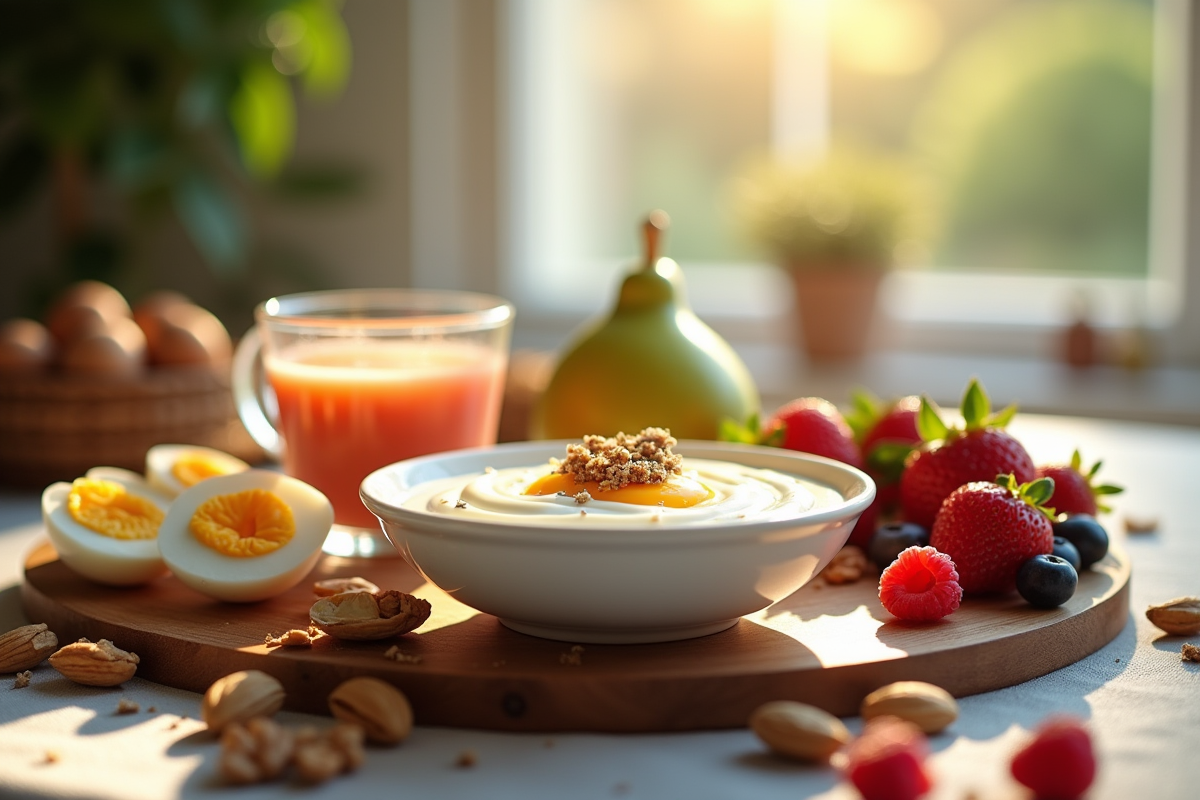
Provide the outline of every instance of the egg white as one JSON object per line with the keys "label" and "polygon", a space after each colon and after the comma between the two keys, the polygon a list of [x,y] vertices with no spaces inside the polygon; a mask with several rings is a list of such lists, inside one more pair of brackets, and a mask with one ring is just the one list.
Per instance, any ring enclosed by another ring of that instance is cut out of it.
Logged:
{"label": "egg white", "polygon": [[[57,482],[46,488],[42,496],[42,511],[44,524],[60,559],[72,570],[98,583],[115,586],[128,586],[146,583],[165,573],[167,568],[160,555],[156,539],[126,540],[113,538],[94,531],[76,521],[68,511],[67,500],[72,488],[71,483]],[[124,486],[129,493],[150,501],[163,511],[167,511],[168,502],[136,481],[117,480],[115,476],[100,477],[88,475],[97,479],[112,480]]]}
{"label": "egg white", "polygon": [[242,460],[220,450],[194,445],[172,444],[159,444],[148,449],[146,460],[146,479],[152,487],[172,499],[188,488],[176,478],[172,471],[174,464],[183,456],[189,454],[203,455],[232,473],[242,472],[250,469],[249,465]]}
{"label": "egg white", "polygon": [[101,466],[91,468],[86,472],[84,477],[94,480],[104,480],[120,484],[132,493],[153,498],[158,505],[165,510],[170,505],[171,497],[152,487],[143,475],[134,471],[118,467]]}
{"label": "egg white", "polygon": [[[278,473],[261,470],[249,471],[210,478],[187,489],[174,500],[159,532],[159,549],[170,571],[184,584],[197,591],[219,600],[234,602],[254,602],[279,595],[303,580],[319,559],[322,546],[333,524],[333,506],[322,493],[301,481]],[[296,529],[291,541],[272,552],[252,557],[229,557],[201,543],[190,531],[190,522],[198,507],[214,496],[235,493],[259,488],[274,493],[291,508]]]}

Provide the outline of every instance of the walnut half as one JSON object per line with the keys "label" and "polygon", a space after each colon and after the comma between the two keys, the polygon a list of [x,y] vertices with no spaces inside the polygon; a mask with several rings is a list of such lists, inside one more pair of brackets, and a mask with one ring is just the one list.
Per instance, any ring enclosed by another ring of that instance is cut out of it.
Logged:
{"label": "walnut half", "polygon": [[310,609],[310,619],[315,626],[328,635],[340,639],[364,641],[386,639],[412,631],[425,622],[431,614],[431,607],[428,601],[393,589],[374,593],[360,592],[347,592],[319,599]]}

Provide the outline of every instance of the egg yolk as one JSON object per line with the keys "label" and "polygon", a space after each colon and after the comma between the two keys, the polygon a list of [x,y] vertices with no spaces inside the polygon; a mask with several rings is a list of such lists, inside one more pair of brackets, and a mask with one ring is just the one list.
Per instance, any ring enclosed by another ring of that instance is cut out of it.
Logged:
{"label": "egg yolk", "polygon": [[206,479],[220,475],[229,474],[229,470],[224,467],[211,458],[200,454],[185,454],[175,461],[171,468],[171,473],[184,487],[189,487]]}
{"label": "egg yolk", "polygon": [[252,489],[235,493],[213,496],[199,506],[190,521],[189,528],[193,536],[204,545],[223,555],[234,557],[253,557],[268,554],[287,544],[295,535],[295,523],[291,508],[276,494],[262,489]]}
{"label": "egg yolk", "polygon": [[164,517],[164,512],[147,499],[128,493],[123,485],[110,481],[81,478],[74,481],[67,500],[68,513],[75,521],[91,530],[114,539],[127,540],[153,539],[157,537],[159,527]]}
{"label": "egg yolk", "polygon": [[585,490],[596,500],[651,506],[661,505],[673,508],[687,508],[698,504],[714,496],[713,491],[696,480],[676,475],[663,483],[629,484],[614,490],[601,490],[597,482],[577,483],[572,475],[560,473],[552,473],[536,480],[526,489],[525,494],[539,496],[563,492],[572,496]]}

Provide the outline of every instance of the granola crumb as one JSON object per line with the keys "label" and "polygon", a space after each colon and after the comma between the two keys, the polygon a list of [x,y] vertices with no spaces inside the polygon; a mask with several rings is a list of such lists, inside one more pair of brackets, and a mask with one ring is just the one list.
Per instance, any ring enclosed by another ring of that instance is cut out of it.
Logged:
{"label": "granola crumb", "polygon": [[474,750],[467,749],[460,752],[456,760],[455,765],[460,768],[469,768],[474,767],[477,763],[477,755]]}
{"label": "granola crumb", "polygon": [[157,713],[157,710],[155,706],[150,706],[146,708],[147,713]]}
{"label": "granola crumb", "polygon": [[582,505],[587,503],[592,500],[591,494],[585,490],[582,490],[574,495],[574,499],[576,503]]}
{"label": "granola crumb", "polygon": [[584,651],[584,647],[580,645],[573,645],[568,653],[560,654],[560,663],[565,665],[574,666],[581,666],[583,662],[582,655]]}
{"label": "granola crumb", "polygon": [[567,445],[567,457],[557,468],[558,473],[572,475],[577,483],[596,482],[601,490],[615,490],[629,484],[651,484],[665,482],[670,475],[682,472],[682,457],[670,451],[677,442],[667,429],[651,427],[631,436],[620,431],[614,438],[595,435],[584,436],[581,444]]}
{"label": "granola crumb", "polygon": [[136,714],[140,709],[140,705],[136,702],[122,697],[118,702],[115,713],[117,715]]}
{"label": "granola crumb", "polygon": [[837,585],[853,583],[859,580],[867,569],[868,563],[866,556],[861,548],[851,545],[847,545],[840,550],[820,574],[827,583]]}
{"label": "granola crumb", "polygon": [[455,509],[463,509],[467,508],[467,503],[460,499],[455,504]]}
{"label": "granola crumb", "polygon": [[1200,662],[1200,647],[1189,643],[1182,644],[1181,656],[1182,660],[1192,662]]}
{"label": "granola crumb", "polygon": [[580,513],[581,517],[586,517],[587,515],[587,511],[581,508]]}
{"label": "granola crumb", "polygon": [[402,663],[420,664],[423,659],[421,655],[403,653],[398,645],[394,645],[382,654],[387,659]]}
{"label": "granola crumb", "polygon": [[308,647],[312,645],[313,639],[309,630],[296,629],[292,629],[283,634],[280,641],[281,645],[285,647]]}
{"label": "granola crumb", "polygon": [[59,752],[55,750],[48,750],[44,753],[45,763],[50,764],[54,764],[60,762],[61,756]]}
{"label": "granola crumb", "polygon": [[32,674],[31,670],[24,670],[26,671],[16,673],[13,689],[20,689],[29,686],[32,678]]}

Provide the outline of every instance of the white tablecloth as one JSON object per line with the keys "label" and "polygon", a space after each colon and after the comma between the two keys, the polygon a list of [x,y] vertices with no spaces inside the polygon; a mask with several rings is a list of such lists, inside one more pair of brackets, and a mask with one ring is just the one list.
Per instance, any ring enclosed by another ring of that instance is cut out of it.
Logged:
{"label": "white tablecloth", "polygon": [[[525,735],[420,727],[398,749],[369,749],[367,764],[358,772],[312,789],[281,783],[234,790],[219,785],[215,770],[216,745],[197,720],[200,697],[136,679],[115,690],[77,687],[43,664],[25,689],[11,689],[11,677],[0,678],[0,788],[1,798],[99,798],[121,800],[204,797],[225,794],[245,798],[283,797],[528,798],[857,798],[833,769],[790,764],[769,756],[748,730],[661,735]],[[1103,478],[1127,486],[1105,521],[1119,540],[1124,515],[1157,518],[1159,531],[1119,542],[1134,562],[1130,622],[1113,642],[1075,665],[1018,686],[961,700],[961,718],[946,732],[931,738],[931,769],[938,783],[929,798],[953,800],[1026,797],[1024,791],[1007,776],[1008,758],[1040,720],[1052,713],[1070,713],[1089,721],[1098,749],[1101,771],[1089,798],[1118,800],[1192,797],[1200,783],[1200,665],[1180,661],[1181,638],[1163,636],[1141,613],[1147,605],[1182,595],[1200,595],[1200,518],[1193,499],[1200,494],[1200,429],[1023,416],[1012,427],[1039,461],[1066,460],[1077,445],[1087,460],[1104,457]],[[20,608],[19,585],[23,555],[41,533],[35,496],[11,492],[0,495],[0,632],[27,623]],[[122,697],[140,703],[140,713],[114,714]],[[329,723],[327,719],[284,713],[281,721]],[[456,765],[465,750],[477,757],[473,767]]]}

